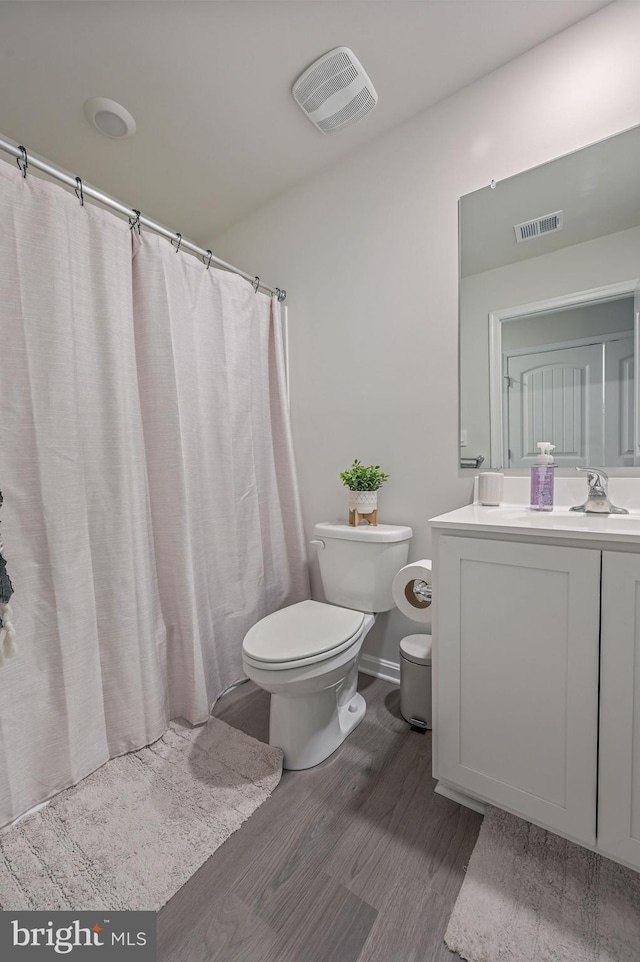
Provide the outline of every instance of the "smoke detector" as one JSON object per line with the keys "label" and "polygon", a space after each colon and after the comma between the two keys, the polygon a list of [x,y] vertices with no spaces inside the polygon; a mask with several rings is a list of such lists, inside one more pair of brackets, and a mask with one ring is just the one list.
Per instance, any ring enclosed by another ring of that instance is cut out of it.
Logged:
{"label": "smoke detector", "polygon": [[378,97],[370,79],[352,50],[346,47],[338,47],[326,53],[305,70],[295,83],[292,91],[295,100],[314,125],[324,134],[332,134],[359,121],[377,105]]}
{"label": "smoke detector", "polygon": [[563,211],[561,210],[531,220],[514,226],[515,235],[518,243],[546,234],[561,230],[563,226]]}

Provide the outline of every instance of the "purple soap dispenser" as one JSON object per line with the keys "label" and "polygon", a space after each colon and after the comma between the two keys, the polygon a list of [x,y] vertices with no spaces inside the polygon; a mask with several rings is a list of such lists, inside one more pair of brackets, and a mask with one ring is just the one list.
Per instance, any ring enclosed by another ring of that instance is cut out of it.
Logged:
{"label": "purple soap dispenser", "polygon": [[555,466],[552,452],[556,446],[548,442],[538,442],[539,453],[534,464],[531,469],[531,490],[530,505],[532,510],[543,511],[553,511],[554,473]]}

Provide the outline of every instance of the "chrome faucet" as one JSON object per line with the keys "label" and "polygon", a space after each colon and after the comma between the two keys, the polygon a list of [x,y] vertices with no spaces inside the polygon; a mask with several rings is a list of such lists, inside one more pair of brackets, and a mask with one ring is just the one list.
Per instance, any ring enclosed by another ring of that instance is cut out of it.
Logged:
{"label": "chrome faucet", "polygon": [[601,468],[587,467],[577,467],[576,471],[587,473],[588,493],[587,499],[584,504],[572,507],[571,511],[595,514],[628,514],[629,510],[612,505],[608,493],[608,476]]}

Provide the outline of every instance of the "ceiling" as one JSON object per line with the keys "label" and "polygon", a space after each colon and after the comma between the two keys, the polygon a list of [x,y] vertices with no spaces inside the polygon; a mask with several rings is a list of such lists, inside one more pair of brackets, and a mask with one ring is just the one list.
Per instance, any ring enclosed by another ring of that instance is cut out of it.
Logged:
{"label": "ceiling", "polygon": [[[332,164],[383,133],[604,6],[609,0],[257,0],[144,0],[78,0],[74,2],[2,0],[0,10],[0,133],[206,247],[219,231],[314,172]],[[352,48],[371,78],[380,97],[376,109],[358,124],[331,137],[322,135],[305,117],[290,95],[293,82],[320,55],[341,44]],[[137,120],[137,135],[124,141],[111,140],[90,126],[83,116],[83,101],[99,95],[121,102]]]}
{"label": "ceiling", "polygon": [[[461,252],[461,274],[466,276],[501,267],[635,227],[640,226],[640,126],[497,183],[494,189],[487,187],[464,196],[460,206]],[[513,226],[563,210],[563,226],[561,230],[517,243]]]}

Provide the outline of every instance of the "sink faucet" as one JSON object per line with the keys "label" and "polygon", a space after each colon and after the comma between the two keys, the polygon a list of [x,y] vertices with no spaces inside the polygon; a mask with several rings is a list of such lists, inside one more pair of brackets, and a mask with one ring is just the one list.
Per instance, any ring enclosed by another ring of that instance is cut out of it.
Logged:
{"label": "sink faucet", "polygon": [[628,514],[629,510],[612,505],[608,493],[608,476],[601,468],[587,467],[577,467],[576,471],[587,473],[588,493],[587,499],[584,504],[572,507],[572,511],[596,514]]}

